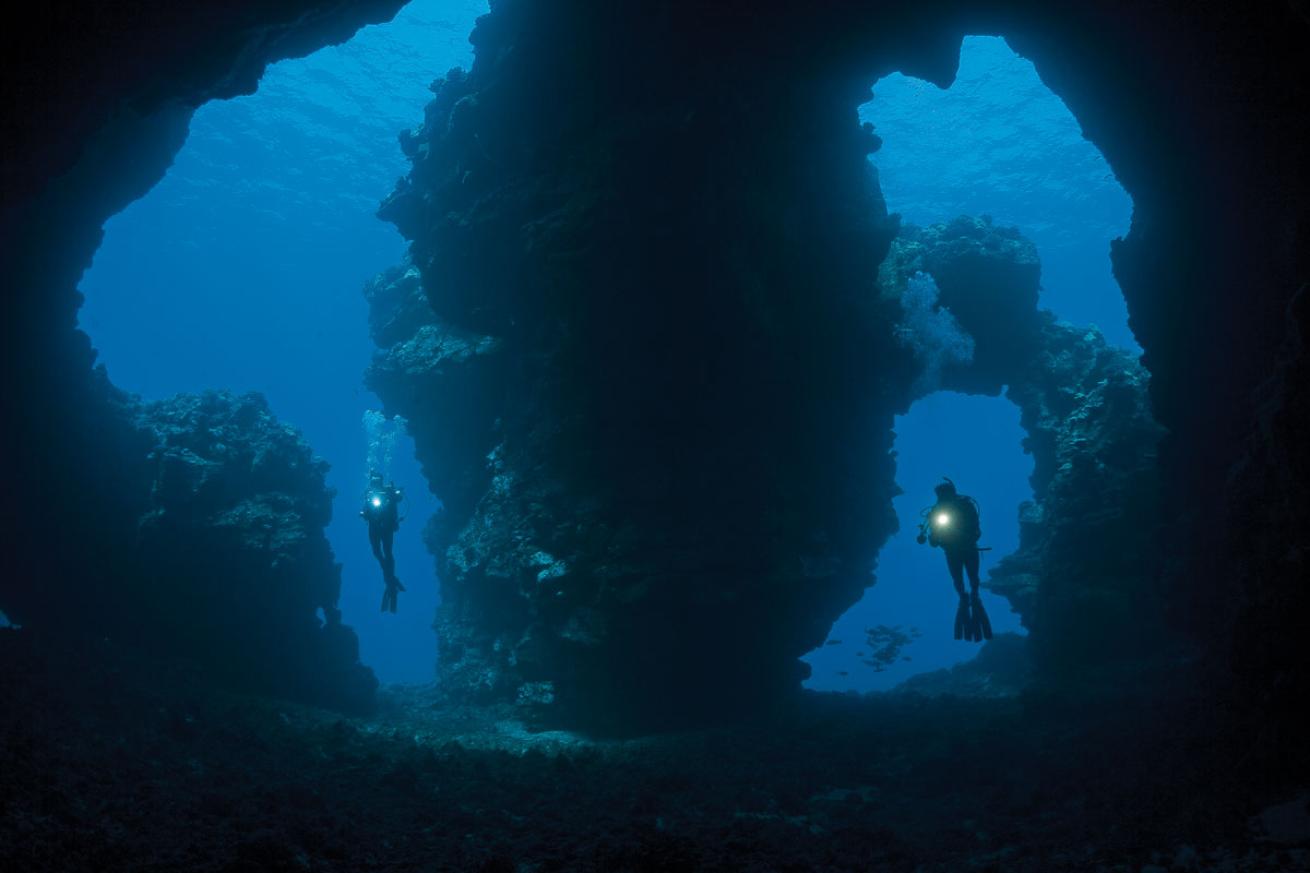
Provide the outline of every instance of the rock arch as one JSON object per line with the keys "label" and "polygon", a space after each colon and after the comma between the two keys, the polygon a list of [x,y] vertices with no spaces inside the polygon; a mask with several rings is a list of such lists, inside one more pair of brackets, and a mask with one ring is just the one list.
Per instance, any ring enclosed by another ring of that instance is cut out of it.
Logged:
{"label": "rock arch", "polygon": [[[475,334],[519,331],[543,344],[570,339],[541,304],[623,284],[593,248],[602,241],[636,246],[631,229],[643,227],[644,257],[631,261],[648,287],[672,272],[661,253],[672,239],[725,251],[696,282],[717,289],[733,276],[732,304],[674,287],[670,299],[597,297],[596,316],[645,330],[651,346],[610,343],[619,360],[639,349],[678,364],[651,326],[672,323],[672,304],[706,306],[690,346],[709,355],[705,399],[734,366],[712,356],[731,307],[751,317],[729,344],[763,353],[750,378],[774,390],[736,399],[743,422],[765,422],[768,398],[826,421],[823,434],[799,427],[774,435],[744,477],[743,506],[796,489],[796,516],[825,519],[826,543],[789,518],[775,520],[778,552],[813,559],[810,572],[855,573],[867,547],[890,522],[878,500],[887,465],[867,457],[842,458],[859,487],[821,475],[804,482],[765,465],[768,453],[811,459],[835,448],[887,447],[876,413],[858,411],[863,398],[889,398],[911,366],[886,335],[862,336],[873,301],[856,291],[892,240],[861,168],[873,140],[853,123],[866,84],[893,69],[945,83],[961,33],[1003,33],[1074,112],[1137,204],[1132,231],[1114,250],[1115,266],[1144,355],[1156,416],[1168,429],[1160,473],[1178,508],[1167,524],[1178,557],[1159,577],[1174,623],[1202,643],[1224,693],[1239,698],[1239,712],[1289,713],[1306,688],[1291,622],[1304,613],[1303,556],[1310,545],[1284,509],[1306,503],[1305,293],[1308,278],[1306,21],[1293,4],[1077,3],[1054,8],[1026,0],[957,1],[889,7],[852,3],[803,8],[781,3],[656,4],[502,3],[477,29],[478,60],[463,85],[448,77],[433,119],[444,133],[408,145],[459,153],[463,169],[390,209],[415,229],[456,214],[446,239],[469,256],[442,268],[415,251],[441,317],[458,314]],[[89,259],[103,218],[157,177],[180,142],[189,105],[252,83],[263,62],[340,38],[398,4],[306,2],[268,9],[255,3],[187,7],[165,22],[139,8],[105,12],[95,33],[78,35],[75,8],[48,3],[48,45],[13,27],[9,57],[45,73],[20,98],[4,184],[5,443],[10,493],[35,494],[36,505],[6,505],[6,529],[26,529],[29,515],[53,517],[79,493],[98,510],[66,524],[94,526],[113,511],[122,443],[92,437],[115,431],[116,411],[93,379],[87,343],[73,328],[76,276]],[[569,378],[512,401],[583,409],[618,403],[620,431],[640,435],[644,421],[616,389],[628,375],[670,392],[692,381],[666,382],[579,350]],[[89,561],[71,553],[52,566],[50,534],[12,545],[6,554],[5,601],[55,578],[76,589]],[[701,436],[667,446],[684,482],[713,476],[717,445]],[[498,296],[460,312],[479,270],[499,275]],[[569,421],[583,446],[617,446],[627,442],[580,419]],[[840,339],[810,358],[776,340],[815,333]],[[872,366],[875,384],[799,379]],[[755,691],[790,685],[789,665],[772,659]],[[677,187],[651,186],[638,170],[677,167]],[[521,247],[513,259],[474,245],[480,233]],[[852,576],[815,597],[834,607],[859,584]],[[494,198],[513,193],[523,211],[497,214]],[[628,471],[621,479],[655,495],[662,486]],[[780,291],[788,284],[824,294],[805,303]],[[547,297],[514,282],[526,264]],[[708,518],[733,504],[714,501],[691,510]],[[807,618],[784,631],[800,639],[815,630]],[[816,505],[825,488],[844,511]],[[587,453],[599,471],[619,461]],[[726,244],[721,228],[749,229]],[[811,395],[810,384],[839,385]]]}

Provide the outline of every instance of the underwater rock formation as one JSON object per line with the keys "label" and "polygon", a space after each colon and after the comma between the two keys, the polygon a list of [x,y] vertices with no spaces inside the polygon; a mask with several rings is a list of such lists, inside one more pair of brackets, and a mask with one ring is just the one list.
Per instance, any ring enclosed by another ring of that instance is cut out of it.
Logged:
{"label": "underwater rock formation", "polygon": [[1065,675],[1099,663],[1143,656],[1174,644],[1166,627],[1158,580],[1163,558],[1157,538],[1162,504],[1157,466],[1159,444],[1164,434],[1150,411],[1148,376],[1133,355],[1107,344],[1096,328],[1078,328],[1049,319],[1041,329],[1039,349],[1010,383],[1006,396],[1020,407],[1026,449],[1034,456],[1033,501],[1021,507],[1019,549],[990,572],[989,587],[1011,599],[1030,620],[1038,665]]}
{"label": "underwater rock formation", "polygon": [[[532,242],[547,229],[577,230],[576,210],[548,212],[550,198],[577,180],[579,210],[589,201],[585,183],[603,175],[614,185],[589,193],[620,198],[630,212],[662,199],[646,173],[619,173],[644,153],[654,169],[690,163],[705,167],[694,184],[667,187],[667,198],[705,217],[701,246],[721,248],[763,276],[775,271],[773,240],[741,231],[758,220],[830,233],[809,249],[820,271],[797,271],[795,287],[823,288],[846,255],[843,226],[867,207],[820,183],[791,191],[766,172],[747,185],[740,176],[768,168],[755,152],[797,144],[782,178],[850,171],[854,162],[818,153],[825,141],[840,153],[858,132],[855,109],[877,77],[897,69],[942,85],[949,84],[963,33],[1001,33],[1067,104],[1134,200],[1133,228],[1112,254],[1150,381],[1154,416],[1169,432],[1160,452],[1161,478],[1171,503],[1155,531],[1171,553],[1160,579],[1172,626],[1185,629],[1205,656],[1202,670],[1169,677],[1171,683],[1201,677],[1215,713],[1257,721],[1262,744],[1240,746],[1245,764],[1283,780],[1307,772],[1310,752],[1291,713],[1310,693],[1310,677],[1287,623],[1304,612],[1305,530],[1293,508],[1310,505],[1304,407],[1304,308],[1289,305],[1310,279],[1310,56],[1303,4],[1271,0],[1250,3],[993,0],[870,4],[570,2],[500,3],[479,29],[475,98],[449,113],[468,160],[450,179],[450,196],[468,195],[450,231],[477,240]],[[6,477],[5,530],[21,532],[4,552],[0,607],[60,590],[76,605],[105,582],[97,556],[125,527],[114,490],[125,483],[131,434],[96,388],[90,344],[75,329],[77,277],[93,255],[103,221],[159,178],[184,137],[189,106],[252,87],[265,62],[326,44],[394,11],[400,0],[102,5],[89,28],[83,4],[58,0],[24,9],[38,19],[2,33],[19,87],[11,88],[1,237],[4,450]],[[561,295],[625,286],[603,271],[584,271],[589,240],[606,247],[610,237],[580,235],[544,252],[534,282],[479,285],[452,272],[468,298],[552,289]],[[731,119],[755,95],[737,150],[716,152],[699,133],[706,117]],[[629,225],[652,249],[632,270],[640,276],[679,253],[656,221]],[[481,225],[517,194],[539,221]],[[468,252],[488,272],[513,272],[516,261],[495,248]],[[881,455],[887,445],[853,429],[847,450]],[[523,183],[499,200],[480,175],[509,176]],[[741,210],[716,210],[718,186],[737,186]],[[829,130],[806,122],[806,104],[813,116],[838,109],[844,121]],[[671,318],[699,308],[694,298],[669,301]],[[419,265],[438,280],[459,260]],[[556,67],[524,57],[554,47]],[[428,217],[439,222],[445,198],[428,199]],[[674,140],[641,134],[663,125],[680,133]],[[472,315],[474,335],[500,335]],[[425,193],[408,200],[422,224]],[[884,524],[866,528],[875,547]]]}
{"label": "underwater rock formation", "polygon": [[[359,663],[357,638],[336,610],[341,575],[323,531],[330,518],[332,492],[325,486],[326,463],[315,457],[297,431],[275,419],[261,395],[212,392],[146,404],[109,386],[100,372],[101,402],[115,411],[102,432],[104,448],[115,452],[116,464],[102,479],[85,483],[95,499],[69,505],[58,529],[41,533],[60,538],[61,548],[48,554],[51,567],[38,587],[24,578],[4,580],[5,603],[17,619],[51,635],[88,633],[166,659],[195,662],[207,676],[231,687],[301,699],[349,710],[368,709],[377,683],[370,669]],[[77,576],[65,569],[89,557],[95,563]],[[101,518],[86,518],[87,511],[106,512]]]}
{"label": "underwater rock formation", "polygon": [[[909,280],[918,272],[932,277],[938,290],[937,305],[949,312],[972,341],[972,353],[960,362],[946,361],[939,379],[952,390],[995,395],[1037,354],[1044,317],[1039,311],[1040,264],[1035,246],[1015,228],[997,226],[988,218],[959,217],[947,223],[924,227],[902,225],[892,248],[879,270],[881,293],[902,299]],[[918,353],[922,344],[918,337],[912,337]]]}
{"label": "underwater rock formation", "polygon": [[[0,359],[5,385],[0,394],[0,449],[6,459],[2,527],[9,535],[0,553],[0,602],[8,615],[34,634],[104,636],[169,649],[164,638],[196,648],[187,636],[198,627],[222,625],[226,649],[205,653],[211,667],[243,648],[247,634],[269,640],[274,622],[287,618],[285,644],[306,643],[285,666],[269,660],[238,680],[343,705],[359,702],[368,682],[348,656],[354,636],[346,629],[309,633],[318,596],[307,592],[330,583],[333,575],[301,579],[280,606],[271,592],[245,591],[250,604],[201,617],[184,611],[186,574],[168,578],[163,591],[140,591],[137,520],[152,510],[151,491],[157,472],[146,460],[157,438],[140,405],[110,385],[85,334],[76,329],[80,278],[100,243],[103,223],[160,180],[186,136],[191,112],[203,102],[252,92],[267,64],[345,40],[361,26],[393,16],[403,0],[292,0],[272,5],[254,0],[157,6],[112,4],[89,10],[83,3],[58,1],[26,7],[21,25],[4,28],[0,41],[16,71],[7,99],[0,228],[0,265],[5,293],[0,300]],[[239,543],[237,520],[227,517],[228,528],[208,543]],[[215,553],[202,547],[186,570],[204,578],[207,568],[198,559]],[[133,617],[149,612],[169,626],[134,624]],[[190,519],[191,546],[202,546],[203,532]],[[320,558],[302,560],[299,573],[323,566]],[[301,500],[323,486],[304,479]],[[242,579],[232,578],[233,591],[245,590]],[[242,558],[258,564],[254,551],[245,551]],[[275,609],[266,617],[255,612],[262,606]]]}
{"label": "underwater rock formation", "polygon": [[359,663],[357,637],[341,622],[337,604],[342,574],[323,531],[331,517],[332,491],[325,486],[326,463],[315,456],[296,430],[275,420],[262,396],[209,392],[141,406],[135,422],[153,442],[143,466],[151,472],[148,506],[138,519],[132,557],[133,571],[114,594],[124,602],[116,611],[141,643],[170,655],[200,661],[212,674],[238,686],[355,710],[370,707],[377,682],[370,670]]}
{"label": "underwater rock formation", "polygon": [[[1033,245],[1015,228],[996,226],[988,219],[962,218],[925,228],[907,225],[895,241],[879,277],[884,295],[902,295],[916,273],[931,274],[939,290],[940,304],[974,343],[972,360],[943,367],[938,387],[967,393],[1004,394],[1020,408],[1025,450],[1033,456],[1033,500],[1020,507],[1020,548],[992,570],[985,586],[1008,598],[1030,631],[1038,671],[1068,680],[1070,672],[1108,661],[1143,656],[1165,644],[1164,619],[1157,579],[1162,564],[1155,539],[1159,523],[1158,445],[1164,434],[1151,413],[1148,375],[1131,353],[1108,345],[1096,328],[1076,328],[1037,308],[1041,268]],[[917,349],[924,343],[902,330],[902,337]]]}
{"label": "underwater rock formation", "polygon": [[[716,81],[719,56],[670,67],[658,33],[684,42],[696,37],[645,9],[604,12],[613,43],[576,45],[573,15],[527,3],[504,3],[481,21],[473,36],[478,61],[437,83],[422,126],[400,138],[414,168],[379,213],[411,240],[412,261],[434,317],[403,342],[389,344],[368,378],[390,412],[405,415],[446,518],[431,529],[441,577],[441,679],[453,693],[545,702],[574,719],[651,724],[742,711],[793,693],[806,673],[799,656],[820,643],[832,621],[870,585],[874,554],[891,530],[891,393],[910,372],[908,357],[891,338],[894,306],[873,294],[876,267],[894,233],[867,159],[878,139],[851,121],[861,88],[795,80],[772,63],[765,44],[733,48],[734,77]],[[452,454],[427,436],[439,429],[464,441]],[[374,317],[375,326],[404,320],[405,305]],[[404,289],[370,292],[375,302],[406,300]]]}

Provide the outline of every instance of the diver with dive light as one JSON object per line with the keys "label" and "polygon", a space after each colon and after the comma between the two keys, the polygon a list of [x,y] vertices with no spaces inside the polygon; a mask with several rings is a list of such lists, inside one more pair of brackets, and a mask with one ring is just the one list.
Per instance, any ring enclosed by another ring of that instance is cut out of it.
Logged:
{"label": "diver with dive light", "polygon": [[381,611],[396,613],[398,594],[406,589],[395,576],[395,563],[393,549],[394,535],[399,526],[398,504],[403,498],[403,493],[394,484],[384,485],[383,476],[375,470],[370,474],[370,483],[360,515],[368,524],[368,534],[371,548],[382,569],[385,588],[382,600]]}
{"label": "diver with dive light", "polygon": [[[936,504],[923,511],[917,542],[942,548],[945,553],[948,570],[960,599],[954,626],[954,638],[977,642],[992,639],[992,628],[979,596],[979,552],[988,550],[976,546],[981,535],[979,506],[973,498],[958,493],[952,480],[944,477],[944,482],[935,486]],[[966,595],[963,578],[967,570],[971,591]]]}

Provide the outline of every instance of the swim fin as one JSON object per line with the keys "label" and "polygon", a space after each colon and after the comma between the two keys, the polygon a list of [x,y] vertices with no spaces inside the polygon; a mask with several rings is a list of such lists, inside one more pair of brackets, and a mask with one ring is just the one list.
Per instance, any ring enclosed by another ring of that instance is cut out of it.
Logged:
{"label": "swim fin", "polygon": [[971,639],[978,642],[992,639],[993,633],[989,618],[977,593],[974,593],[971,599],[971,611],[972,615],[971,628],[973,632]]}
{"label": "swim fin", "polygon": [[954,639],[959,640],[964,638],[969,629],[970,622],[969,603],[967,599],[961,597],[955,618],[954,631]]}
{"label": "swim fin", "polygon": [[385,587],[382,600],[381,611],[393,613],[397,613],[397,607],[398,593],[405,588],[393,577],[391,581]]}

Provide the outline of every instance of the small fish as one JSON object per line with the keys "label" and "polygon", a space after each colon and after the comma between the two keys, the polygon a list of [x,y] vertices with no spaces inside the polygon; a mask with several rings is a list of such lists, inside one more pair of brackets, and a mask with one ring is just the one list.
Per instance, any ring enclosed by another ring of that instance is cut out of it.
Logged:
{"label": "small fish", "polygon": [[825,645],[829,646],[838,645],[842,644],[842,640],[837,639],[834,639],[826,641]]}
{"label": "small fish", "polygon": [[837,675],[845,677],[849,675],[847,671],[838,671]]}

